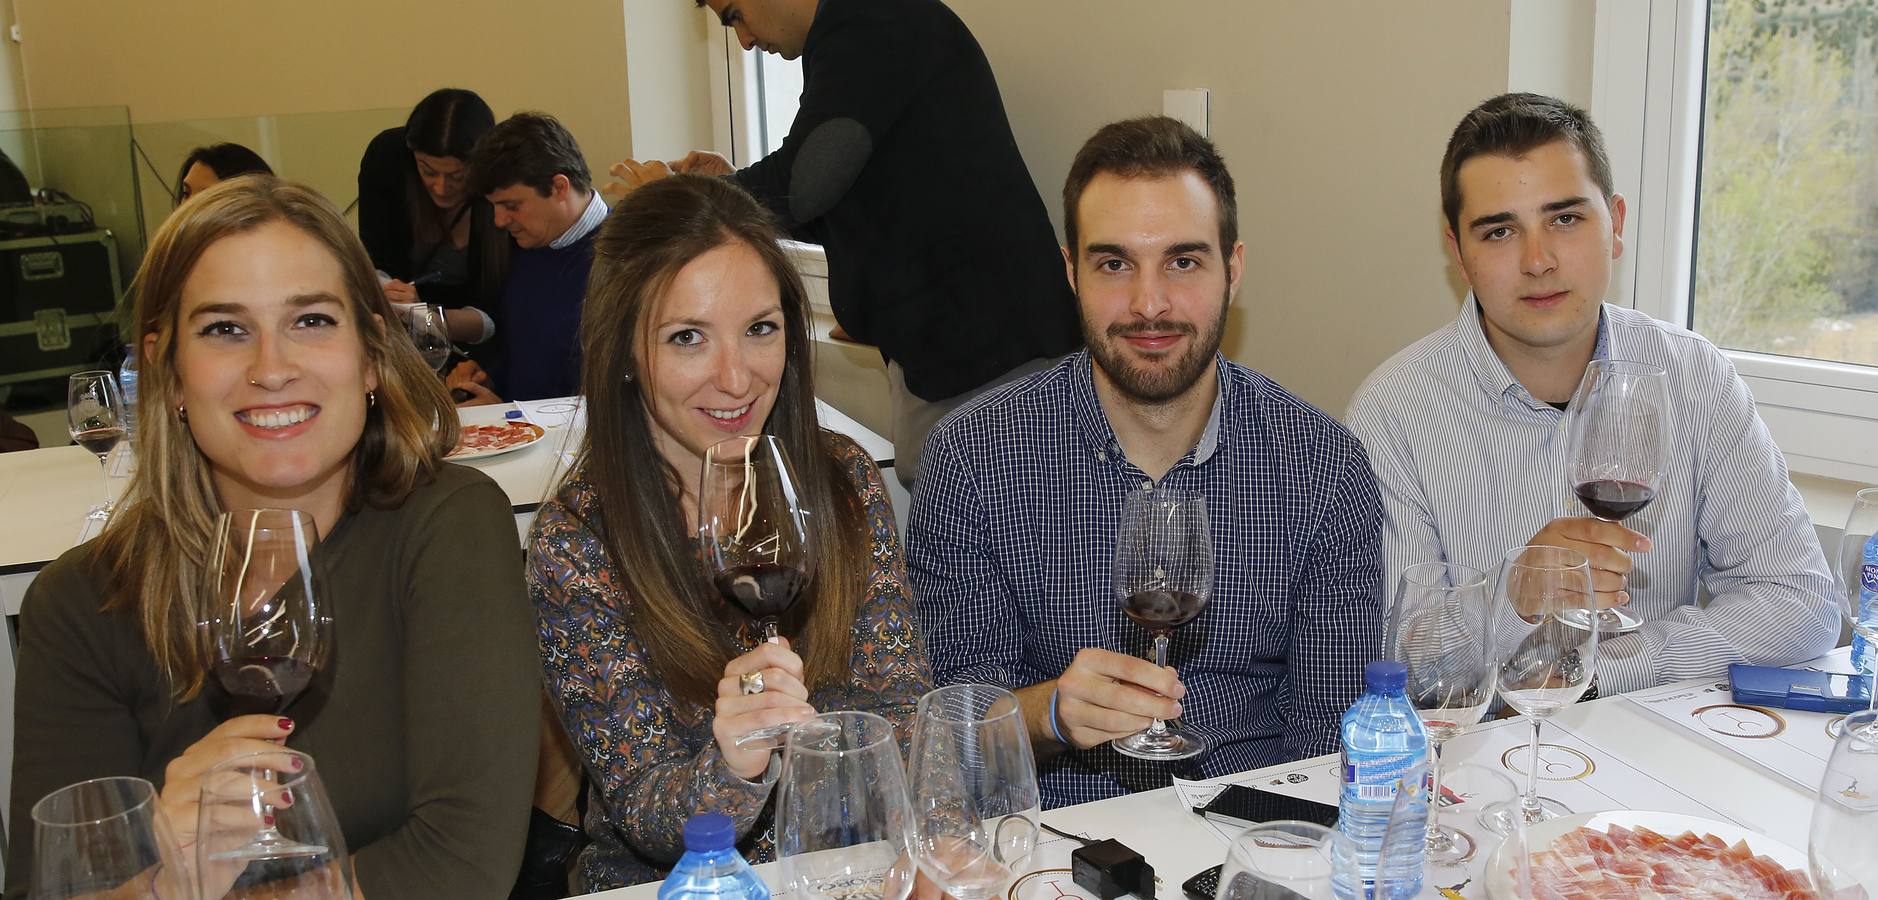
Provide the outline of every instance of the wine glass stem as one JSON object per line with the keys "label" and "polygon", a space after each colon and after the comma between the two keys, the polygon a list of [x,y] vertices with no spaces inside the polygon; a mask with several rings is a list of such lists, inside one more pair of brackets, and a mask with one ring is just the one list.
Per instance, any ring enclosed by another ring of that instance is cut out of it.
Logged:
{"label": "wine glass stem", "polygon": [[1427,843],[1431,849],[1445,849],[1445,841],[1440,837],[1439,822],[1442,804],[1441,783],[1441,758],[1442,742],[1438,740],[1431,740],[1430,794],[1428,814]]}
{"label": "wine glass stem", "polygon": [[[1155,664],[1157,668],[1163,668],[1167,666],[1167,654],[1169,639],[1169,633],[1164,630],[1156,630],[1154,634],[1154,652]],[[1167,732],[1166,722],[1156,717],[1149,730],[1150,734],[1161,735]]]}
{"label": "wine glass stem", "polygon": [[763,620],[763,626],[765,635],[764,640],[766,643],[775,644],[780,643],[778,620],[772,616]]}
{"label": "wine glass stem", "polygon": [[1532,726],[1532,736],[1530,740],[1526,790],[1521,801],[1521,813],[1528,822],[1536,821],[1541,809],[1537,794],[1537,773],[1540,763],[1540,736],[1543,720],[1534,716],[1531,720]]}

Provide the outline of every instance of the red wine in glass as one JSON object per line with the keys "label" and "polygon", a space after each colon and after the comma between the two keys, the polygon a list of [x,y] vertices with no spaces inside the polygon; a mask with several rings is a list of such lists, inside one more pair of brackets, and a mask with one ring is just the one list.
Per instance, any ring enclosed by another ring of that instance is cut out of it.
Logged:
{"label": "red wine in glass", "polygon": [[72,435],[74,442],[103,459],[125,436],[125,429],[121,427],[98,427],[77,432]]}
{"label": "red wine in glass", "polygon": [[1593,515],[1606,521],[1621,521],[1642,510],[1652,502],[1656,491],[1650,486],[1633,482],[1611,479],[1582,482],[1576,485],[1574,490],[1579,499]]}
{"label": "red wine in glass", "polygon": [[1137,591],[1123,600],[1123,611],[1134,622],[1151,630],[1160,630],[1177,628],[1193,620],[1204,610],[1205,600],[1197,594],[1186,591],[1158,589]]}
{"label": "red wine in glass", "polygon": [[290,657],[257,655],[241,658],[217,660],[214,669],[215,681],[220,690],[211,696],[224,718],[253,714],[279,715],[302,693],[311,681],[314,671],[307,663]]}
{"label": "red wine in glass", "polygon": [[797,567],[771,562],[759,562],[728,567],[713,576],[714,586],[725,599],[742,609],[753,618],[761,620],[777,619],[789,609],[808,580],[806,573]]}

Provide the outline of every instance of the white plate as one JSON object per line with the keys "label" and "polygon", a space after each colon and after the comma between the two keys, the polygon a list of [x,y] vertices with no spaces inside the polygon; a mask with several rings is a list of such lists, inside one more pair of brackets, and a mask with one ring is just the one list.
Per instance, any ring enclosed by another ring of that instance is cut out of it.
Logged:
{"label": "white plate", "polygon": [[[530,440],[502,447],[471,451],[454,450],[446,456],[446,461],[461,462],[480,459],[508,453],[534,445],[545,437],[545,429],[532,423],[508,420],[503,423],[503,427],[509,428],[532,429],[534,433]],[[486,426],[462,425],[463,432]],[[462,440],[462,431],[459,436],[459,445]]]}
{"label": "white plate", "polygon": [[[1535,851],[1547,848],[1559,837],[1581,826],[1606,833],[1613,824],[1628,828],[1645,827],[1672,839],[1686,831],[1699,835],[1712,834],[1731,845],[1743,840],[1755,854],[1766,856],[1783,866],[1803,873],[1808,871],[1808,854],[1766,836],[1735,824],[1675,813],[1624,810],[1573,815],[1543,822],[1528,828],[1529,842]],[[1517,896],[1511,872],[1515,863],[1513,855],[1514,839],[1509,836],[1488,861],[1486,871],[1487,897],[1508,900]]]}

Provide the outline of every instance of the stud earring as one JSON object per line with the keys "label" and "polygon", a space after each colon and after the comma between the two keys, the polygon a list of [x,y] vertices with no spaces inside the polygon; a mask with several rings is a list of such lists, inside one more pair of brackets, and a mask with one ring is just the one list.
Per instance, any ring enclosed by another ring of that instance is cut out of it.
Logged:
{"label": "stud earring", "polygon": [[179,421],[186,424],[189,421],[186,409],[183,405],[179,404],[176,408],[176,414]]}
{"label": "stud earring", "polygon": [[375,395],[375,391],[368,391],[367,395],[368,403],[368,409],[375,407],[376,403]]}

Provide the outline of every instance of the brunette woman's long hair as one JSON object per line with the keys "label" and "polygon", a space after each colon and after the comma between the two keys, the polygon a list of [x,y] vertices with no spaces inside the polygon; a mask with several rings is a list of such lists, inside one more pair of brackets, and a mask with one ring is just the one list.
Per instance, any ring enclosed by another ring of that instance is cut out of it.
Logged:
{"label": "brunette woman's long hair", "polygon": [[408,339],[384,326],[397,320],[382,291],[364,247],[336,208],[314,190],[267,175],[245,175],[213,185],[172,214],[157,232],[132,284],[134,324],[140,336],[154,336],[154,342],[140,344],[140,387],[137,412],[136,469],[122,502],[99,537],[95,556],[105,583],[105,610],[125,610],[135,617],[157,666],[182,701],[199,691],[210,664],[211,652],[198,622],[205,621],[214,577],[209,570],[214,526],[222,509],[211,480],[212,461],[201,452],[177,409],[183,391],[176,360],[183,287],[205,251],[216,242],[276,222],[284,222],[316,240],[338,260],[346,290],[346,313],[357,323],[366,359],[376,372],[378,385],[351,459],[346,510],[395,506],[438,471],[458,434],[458,419],[447,392]]}
{"label": "brunette woman's long hair", "polygon": [[705,576],[682,503],[682,478],[658,451],[646,396],[656,375],[645,370],[654,307],[682,267],[715,248],[738,242],[754,250],[779,286],[787,358],[766,428],[784,447],[799,475],[819,560],[812,579],[781,626],[804,661],[809,688],[838,681],[851,675],[852,627],[871,561],[864,511],[851,477],[836,457],[817,422],[805,288],[778,244],[779,234],[768,212],[740,188],[722,179],[681,175],[643,186],[623,199],[597,233],[582,319],[583,392],[587,399],[588,429],[569,477],[587,480],[597,495],[597,521],[583,521],[601,540],[621,579],[637,635],[647,646],[653,667],[672,696],[708,706],[727,661],[742,652],[720,612],[723,606]]}
{"label": "brunette woman's long hair", "polygon": [[[415,106],[405,125],[406,148],[432,156],[458,159],[467,167],[474,145],[496,125],[492,110],[479,95],[466,89],[446,88],[433,91]],[[466,249],[477,261],[476,282],[471,288],[475,301],[486,305],[495,299],[505,281],[509,258],[510,240],[506,232],[493,226],[493,208],[483,196],[471,192],[459,214],[471,218],[471,240]],[[411,225],[414,249],[426,256],[448,240],[454,220],[437,207],[426,190],[413,158],[406,168],[403,191],[406,216]],[[412,278],[426,273],[413,270]]]}

